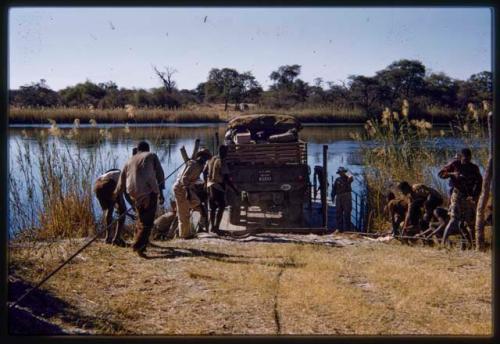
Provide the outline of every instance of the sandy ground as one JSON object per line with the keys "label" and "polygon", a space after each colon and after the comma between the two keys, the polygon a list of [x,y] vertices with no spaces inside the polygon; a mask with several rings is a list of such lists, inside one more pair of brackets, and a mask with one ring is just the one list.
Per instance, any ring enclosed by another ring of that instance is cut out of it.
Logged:
{"label": "sandy ground", "polygon": [[[42,321],[49,322],[66,333],[111,334],[190,334],[194,335],[261,334],[401,335],[416,334],[447,335],[492,335],[491,253],[403,245],[388,238],[375,239],[345,234],[313,235],[261,234],[238,239],[202,234],[197,239],[153,242],[147,251],[148,259],[143,259],[134,254],[130,248],[115,247],[96,242],[50,280],[42,289],[23,301],[18,311],[35,315],[41,323],[22,315],[11,316],[9,324],[12,333],[38,333],[49,328]],[[9,299],[13,300],[71,253],[84,240],[71,240],[48,245],[10,249]]]}

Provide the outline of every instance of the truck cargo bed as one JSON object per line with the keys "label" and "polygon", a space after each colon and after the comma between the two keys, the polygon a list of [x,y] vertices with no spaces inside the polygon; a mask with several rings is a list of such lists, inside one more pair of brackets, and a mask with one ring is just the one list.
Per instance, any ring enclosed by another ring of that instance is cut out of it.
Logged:
{"label": "truck cargo bed", "polygon": [[304,142],[299,140],[298,142],[282,143],[264,143],[236,144],[228,145],[227,164],[249,164],[253,165],[258,164],[280,165],[295,164],[307,164],[307,144]]}

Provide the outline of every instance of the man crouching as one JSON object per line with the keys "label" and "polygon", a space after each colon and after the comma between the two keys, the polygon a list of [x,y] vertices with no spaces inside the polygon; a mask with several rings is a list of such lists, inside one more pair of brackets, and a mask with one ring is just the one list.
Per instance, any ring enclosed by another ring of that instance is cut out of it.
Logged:
{"label": "man crouching", "polygon": [[[126,244],[122,237],[122,232],[125,221],[126,206],[122,193],[118,193],[115,198],[114,191],[118,182],[120,174],[120,169],[111,169],[98,177],[94,185],[94,192],[104,213],[106,234],[105,241],[106,243],[124,247]],[[112,225],[114,208],[117,208],[119,217],[115,229],[114,235],[112,234],[113,230]]]}

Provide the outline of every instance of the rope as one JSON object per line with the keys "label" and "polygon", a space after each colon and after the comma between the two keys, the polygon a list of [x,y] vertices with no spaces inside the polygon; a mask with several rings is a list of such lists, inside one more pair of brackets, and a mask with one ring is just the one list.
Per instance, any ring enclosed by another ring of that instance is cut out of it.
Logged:
{"label": "rope", "polygon": [[[104,227],[104,229],[97,232],[95,236],[93,237],[85,244],[79,249],[71,256],[62,263],[54,270],[50,273],[37,284],[30,289],[13,303],[9,307],[9,309],[13,308],[17,305],[26,297],[34,291],[39,288],[47,281],[59,271],[75,257],[89,246],[101,235],[103,231],[111,227],[117,221],[123,216],[127,216],[132,207],[130,207],[116,219],[108,226]],[[186,160],[164,179],[163,182],[164,182],[180,169],[184,165],[186,164]]]}

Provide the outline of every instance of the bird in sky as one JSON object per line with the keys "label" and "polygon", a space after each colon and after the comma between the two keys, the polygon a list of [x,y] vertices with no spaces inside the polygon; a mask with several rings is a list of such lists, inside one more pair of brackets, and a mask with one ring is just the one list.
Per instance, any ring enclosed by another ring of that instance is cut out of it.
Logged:
{"label": "bird in sky", "polygon": [[208,16],[205,16],[204,19],[204,23],[206,23],[207,19]]}
{"label": "bird in sky", "polygon": [[115,30],[115,27],[111,21],[109,21],[110,26],[112,30]]}

